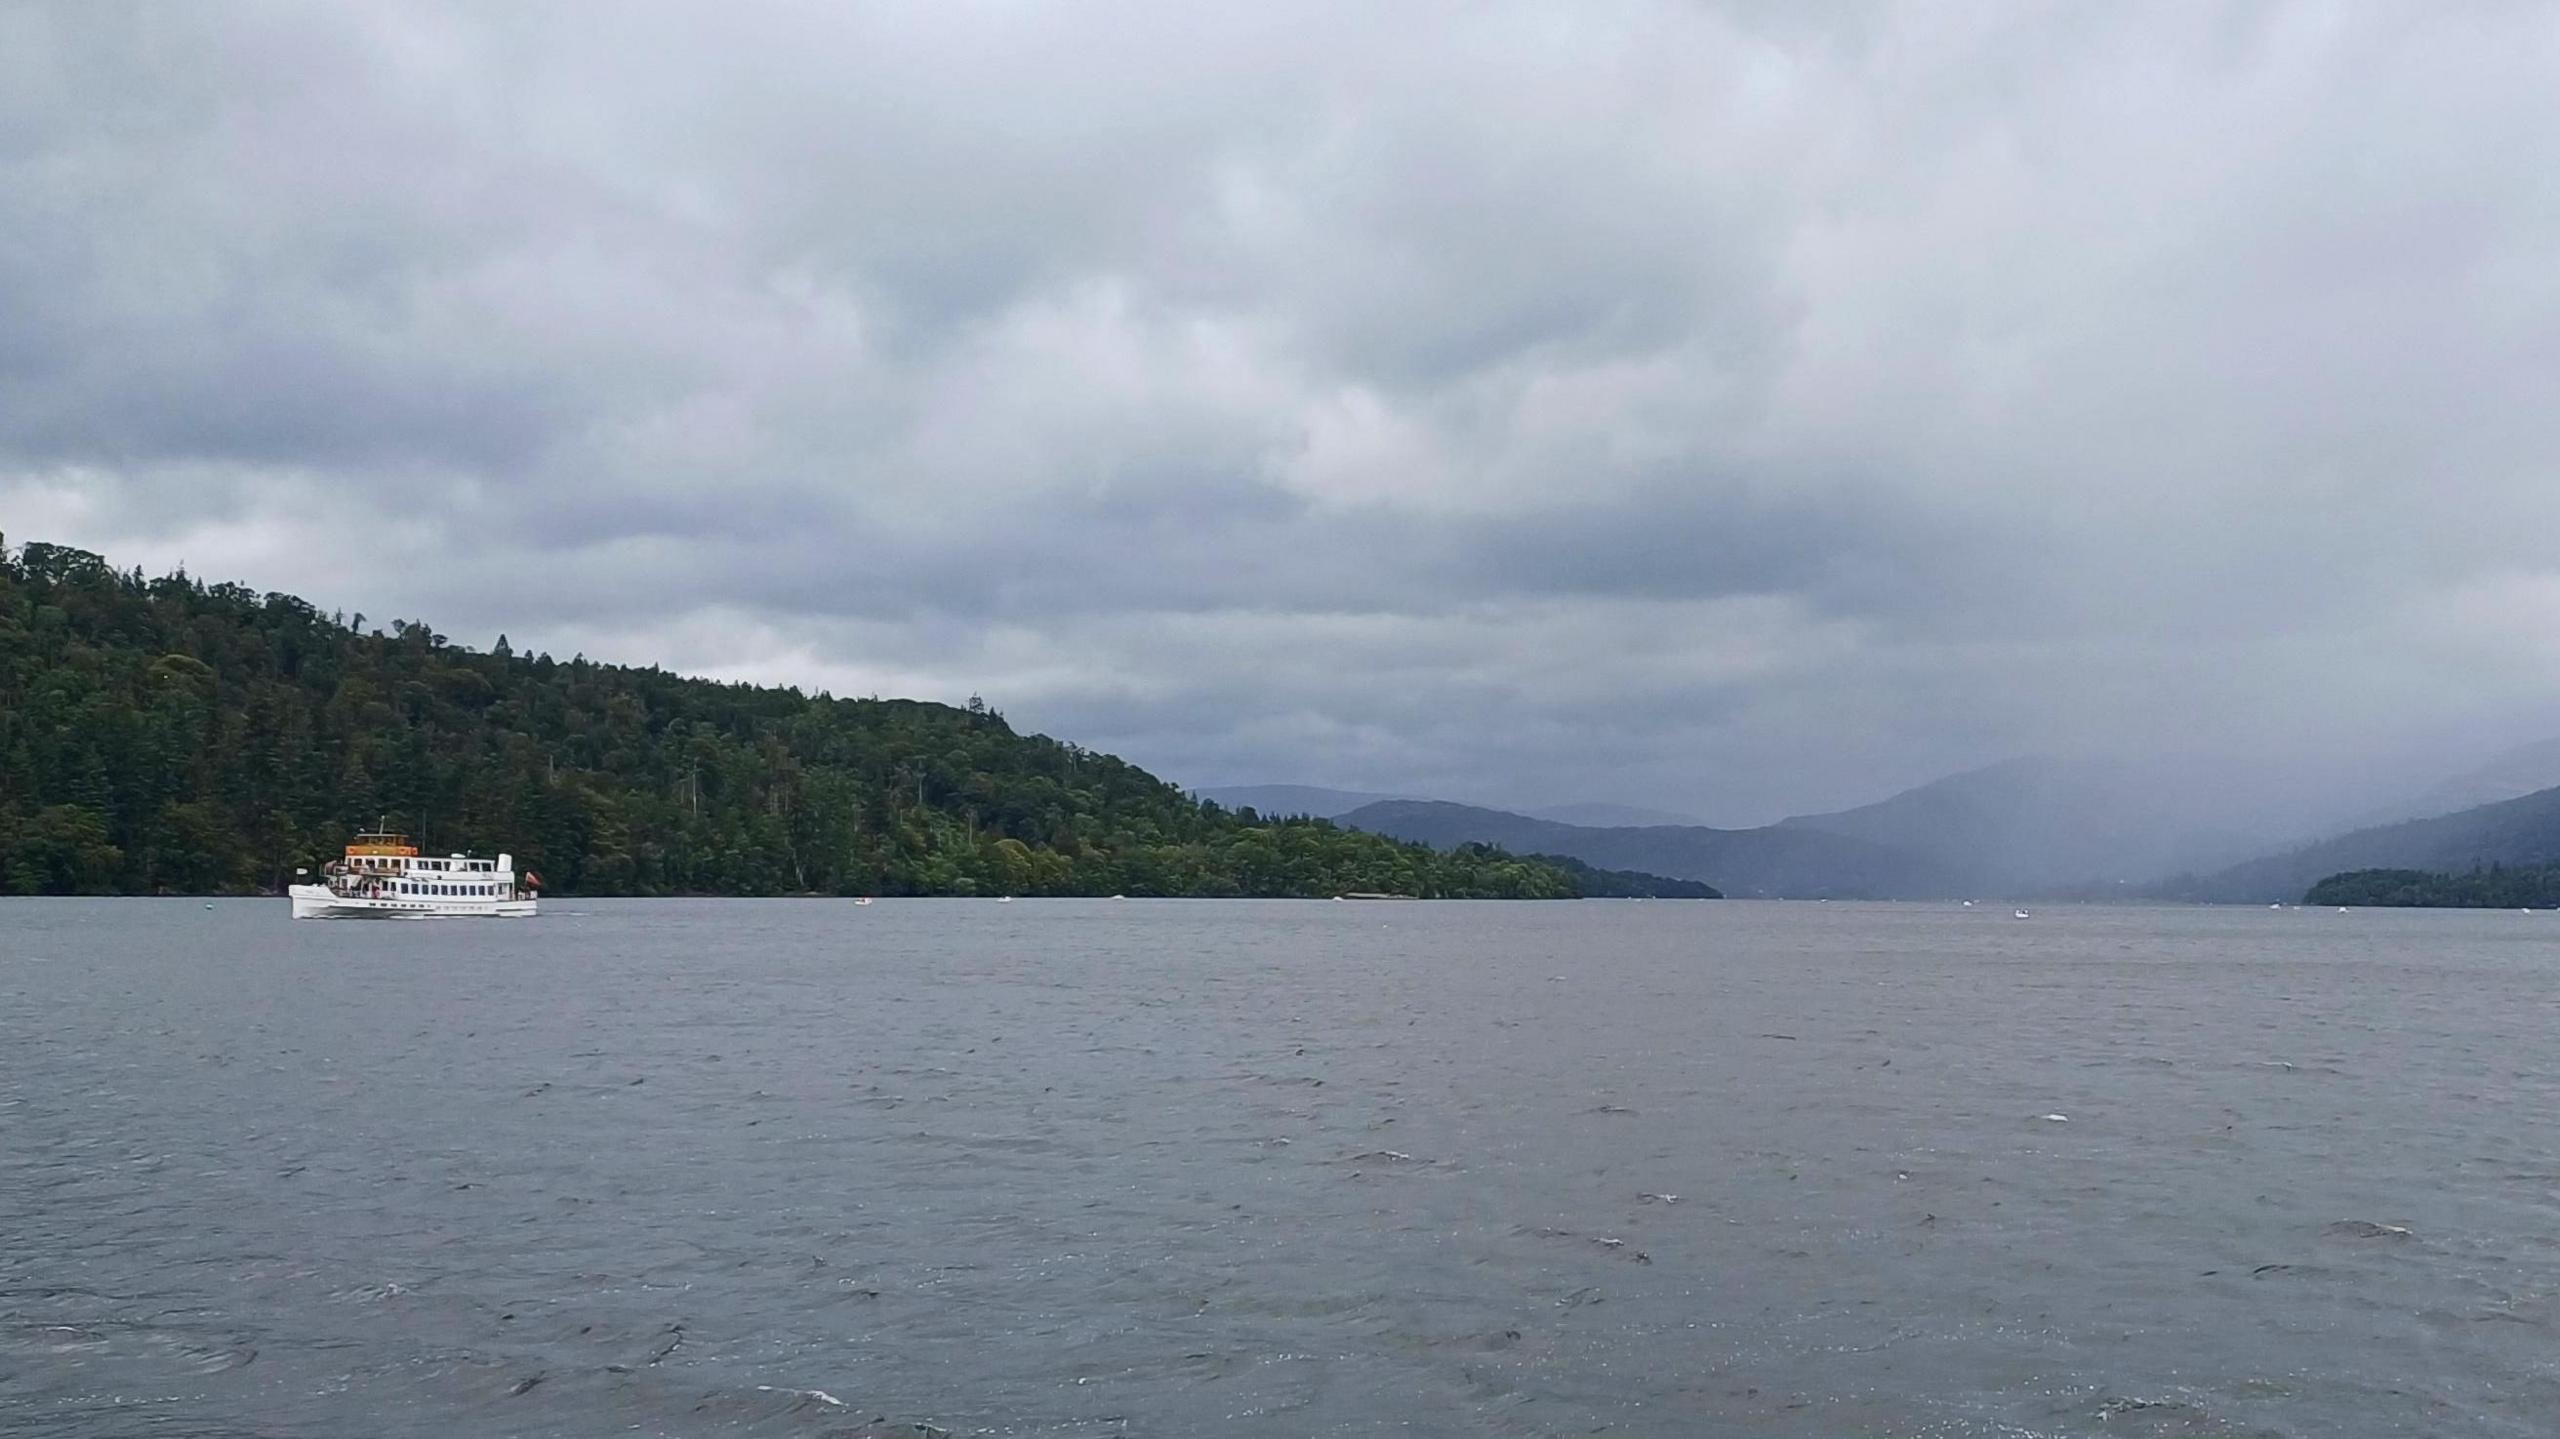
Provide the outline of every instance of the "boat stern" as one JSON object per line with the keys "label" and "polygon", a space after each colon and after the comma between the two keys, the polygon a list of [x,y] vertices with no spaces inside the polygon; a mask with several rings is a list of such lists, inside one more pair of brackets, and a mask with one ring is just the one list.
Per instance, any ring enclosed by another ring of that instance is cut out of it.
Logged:
{"label": "boat stern", "polygon": [[287,892],[291,902],[293,918],[298,919],[327,917],[337,899],[326,886],[297,884],[288,887]]}

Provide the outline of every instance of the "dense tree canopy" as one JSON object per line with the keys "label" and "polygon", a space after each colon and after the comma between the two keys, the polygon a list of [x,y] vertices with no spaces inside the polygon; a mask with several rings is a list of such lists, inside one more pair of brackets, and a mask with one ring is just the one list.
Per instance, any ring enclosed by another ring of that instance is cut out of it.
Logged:
{"label": "dense tree canopy", "polygon": [[556,889],[592,894],[1070,894],[1312,896],[1362,890],[1433,897],[1571,897],[1575,881],[1554,866],[1478,846],[1444,854],[1312,820],[1268,821],[1197,802],[1134,766],[1048,737],[1019,735],[987,707],[828,697],[605,664],[457,647],[422,622],[371,630],[287,595],[116,570],[94,553],[34,542],[0,554],[0,893],[238,892],[279,888],[296,866],[335,856],[351,831],[385,817],[436,850],[511,851]]}
{"label": "dense tree canopy", "polygon": [[2560,865],[2509,867],[2493,864],[2456,875],[2409,869],[2369,869],[2335,874],[2318,882],[2306,893],[2304,904],[2320,905],[2412,907],[2560,908]]}
{"label": "dense tree canopy", "polygon": [[1582,898],[1633,898],[1722,899],[1721,891],[1703,882],[1666,877],[1642,872],[1601,869],[1569,856],[1536,853],[1529,857],[1561,868],[1572,877]]}

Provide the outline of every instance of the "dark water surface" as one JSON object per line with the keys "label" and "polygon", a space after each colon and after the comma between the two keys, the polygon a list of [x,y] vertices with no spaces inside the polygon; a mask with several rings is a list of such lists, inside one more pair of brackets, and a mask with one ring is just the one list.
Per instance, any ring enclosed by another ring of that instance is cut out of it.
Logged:
{"label": "dark water surface", "polygon": [[2177,909],[1970,910],[1905,905],[551,901],[532,923],[291,924],[283,902],[0,901],[0,1435],[861,1434],[877,1420],[985,1435],[2552,1435],[2560,1432],[2560,915]]}

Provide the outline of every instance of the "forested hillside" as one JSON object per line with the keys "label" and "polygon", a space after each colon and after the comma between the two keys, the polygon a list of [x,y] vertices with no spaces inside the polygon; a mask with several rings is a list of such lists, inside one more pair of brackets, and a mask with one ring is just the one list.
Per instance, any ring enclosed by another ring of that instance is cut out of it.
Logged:
{"label": "forested hillside", "polygon": [[1583,898],[1720,899],[1724,896],[1712,886],[1698,881],[1672,878],[1635,871],[1601,869],[1569,856],[1541,854],[1531,857],[1559,867],[1572,876]]}
{"label": "forested hillside", "polygon": [[0,893],[127,893],[271,891],[381,816],[419,835],[431,852],[511,850],[555,890],[592,894],[724,893],[1320,895],[1359,890],[1441,897],[1567,897],[1575,883],[1556,867],[1479,847],[1444,853],[1314,821],[1263,822],[1198,803],[1134,766],[1048,737],[1019,735],[986,707],[828,696],[679,677],[660,670],[457,647],[417,621],[370,629],[292,597],[178,576],[149,579],[83,551],[36,542],[0,555]]}
{"label": "forested hillside", "polygon": [[2302,903],[2323,906],[2506,908],[2560,908],[2560,866],[2544,865],[2513,868],[2492,864],[2457,875],[2405,869],[2368,869],[2328,876],[2306,893]]}
{"label": "forested hillside", "polygon": [[2560,787],[2449,814],[2359,830],[2284,854],[2269,856],[2201,877],[2183,877],[2158,887],[2159,896],[2167,898],[2254,902],[2291,900],[2325,877],[2363,870],[2410,870],[2454,876],[2482,867],[2532,868],[2560,863]]}

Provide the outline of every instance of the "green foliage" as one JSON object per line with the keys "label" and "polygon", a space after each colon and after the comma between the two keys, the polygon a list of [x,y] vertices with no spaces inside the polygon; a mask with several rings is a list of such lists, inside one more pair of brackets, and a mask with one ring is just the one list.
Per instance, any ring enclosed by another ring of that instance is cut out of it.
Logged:
{"label": "green foliage", "polygon": [[0,555],[0,891],[23,893],[232,892],[281,888],[296,867],[336,856],[352,829],[386,818],[437,851],[512,852],[555,892],[1300,896],[1373,891],[1456,898],[1571,898],[1575,883],[1555,866],[1476,845],[1445,854],[1309,819],[1270,821],[1200,803],[1130,764],[1050,738],[1016,734],[988,707],[847,698],[679,677],[659,670],[456,647],[421,622],[367,632],[291,596],[115,570],[95,554],[36,542]]}
{"label": "green foliage", "polygon": [[1719,899],[1723,897],[1717,889],[1703,882],[1665,877],[1636,871],[1599,869],[1573,857],[1541,854],[1529,857],[1557,867],[1571,875],[1580,894],[1586,898],[1626,898]]}
{"label": "green foliage", "polygon": [[2368,869],[2335,874],[2319,881],[2306,893],[2303,903],[2313,905],[2399,907],[2560,908],[2560,864],[2511,868],[2496,864],[2457,875],[2409,869]]}

